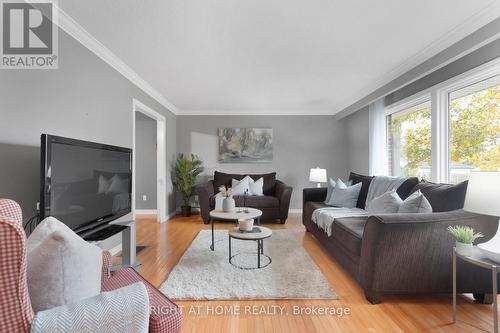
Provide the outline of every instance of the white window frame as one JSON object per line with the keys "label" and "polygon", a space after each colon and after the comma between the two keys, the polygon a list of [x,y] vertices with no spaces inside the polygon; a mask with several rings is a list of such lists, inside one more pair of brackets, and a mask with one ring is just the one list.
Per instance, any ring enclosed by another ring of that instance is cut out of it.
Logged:
{"label": "white window frame", "polygon": [[433,181],[446,183],[449,182],[450,151],[449,142],[450,129],[449,112],[449,94],[452,92],[487,79],[494,76],[500,75],[500,57],[491,61],[438,84],[386,107],[385,114],[387,116],[428,101],[431,101],[431,126],[432,158],[431,169]]}

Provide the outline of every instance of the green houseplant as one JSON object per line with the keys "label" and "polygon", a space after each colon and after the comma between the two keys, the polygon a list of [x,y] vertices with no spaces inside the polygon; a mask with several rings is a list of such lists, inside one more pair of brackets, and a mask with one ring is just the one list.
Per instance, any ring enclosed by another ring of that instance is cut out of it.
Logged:
{"label": "green houseplant", "polygon": [[190,199],[193,194],[197,180],[197,176],[203,172],[202,162],[197,155],[192,154],[188,155],[182,154],[178,154],[175,165],[175,174],[173,184],[175,188],[180,195],[183,203],[181,207],[182,215],[185,216],[190,216],[191,212]]}
{"label": "green houseplant", "polygon": [[449,225],[448,230],[455,239],[456,243],[456,249],[458,253],[469,256],[472,254],[472,250],[473,242],[478,238],[483,237],[483,234],[479,232],[475,232],[473,228],[466,226],[458,226],[458,225],[454,227],[450,226]]}

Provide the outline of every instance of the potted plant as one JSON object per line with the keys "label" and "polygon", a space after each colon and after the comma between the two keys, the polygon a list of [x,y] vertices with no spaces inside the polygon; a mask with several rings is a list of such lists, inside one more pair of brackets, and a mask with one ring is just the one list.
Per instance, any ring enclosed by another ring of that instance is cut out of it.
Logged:
{"label": "potted plant", "polygon": [[223,185],[219,187],[220,194],[221,193],[224,198],[223,203],[223,211],[226,212],[234,212],[236,208],[235,205],[235,201],[233,197],[232,196],[232,192],[231,188],[227,188],[227,187]]}
{"label": "potted plant", "polygon": [[181,207],[182,215],[186,217],[191,215],[190,199],[194,192],[197,180],[197,176],[203,172],[202,162],[197,155],[191,154],[190,155],[178,154],[175,166],[175,175],[173,183],[174,187],[180,194],[182,198],[183,204]]}
{"label": "potted plant", "polygon": [[473,228],[466,226],[454,226],[456,227],[449,226],[448,230],[455,239],[456,243],[456,249],[457,253],[467,256],[472,255],[473,242],[478,238],[483,237],[483,234],[479,232],[474,232]]}

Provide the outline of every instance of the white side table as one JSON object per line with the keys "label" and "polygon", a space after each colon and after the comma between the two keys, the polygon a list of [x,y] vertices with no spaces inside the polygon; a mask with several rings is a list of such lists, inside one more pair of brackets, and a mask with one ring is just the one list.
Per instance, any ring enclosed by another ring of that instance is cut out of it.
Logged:
{"label": "white side table", "polygon": [[214,210],[210,211],[209,215],[210,219],[212,234],[212,242],[210,246],[210,250],[214,251],[214,220],[233,221],[237,222],[240,219],[256,219],[256,224],[259,225],[260,223],[260,218],[262,215],[262,211],[258,209],[246,207],[245,208],[237,207],[234,212],[226,212]]}
{"label": "white side table", "polygon": [[492,283],[493,305],[493,311],[494,333],[498,333],[498,323],[497,300],[497,275],[500,270],[498,264],[490,260],[483,255],[479,248],[474,246],[471,256],[465,256],[461,254],[457,253],[456,248],[453,249],[453,310],[452,317],[453,323],[456,323],[456,305],[457,295],[456,272],[456,265],[457,257],[474,265],[491,270],[492,276]]}

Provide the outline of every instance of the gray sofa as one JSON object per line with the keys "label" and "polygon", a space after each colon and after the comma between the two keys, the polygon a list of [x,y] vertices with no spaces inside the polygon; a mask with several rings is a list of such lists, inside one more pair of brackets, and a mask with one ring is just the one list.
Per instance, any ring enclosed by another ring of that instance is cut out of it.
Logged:
{"label": "gray sofa", "polygon": [[[285,223],[288,216],[290,202],[293,188],[276,179],[276,172],[265,174],[248,174],[252,179],[257,180],[262,177],[264,181],[263,192],[264,196],[234,196],[237,207],[243,206],[256,208],[262,211],[261,222],[267,222],[277,220],[281,223]],[[209,212],[215,208],[215,196],[220,186],[225,186],[230,187],[232,179],[242,180],[246,175],[242,174],[229,174],[215,171],[213,180],[197,186],[195,192],[198,196],[200,205],[201,216],[205,224],[209,223]]]}
{"label": "gray sofa", "polygon": [[[323,203],[327,193],[327,188],[309,188],[303,190],[303,224],[340,264],[357,280],[364,290],[366,298],[373,304],[380,303],[384,294],[452,293],[452,250],[455,242],[447,230],[448,226],[467,225],[486,235],[477,242],[484,242],[492,238],[496,232],[498,224],[498,218],[469,213],[462,210],[464,202],[467,182],[455,186],[417,181],[410,190],[410,182],[404,184],[406,189],[397,192],[403,198],[419,189],[430,202],[434,212],[422,214],[389,214],[364,217],[339,218],[334,221],[330,237],[311,220],[313,210],[327,206]],[[490,272],[473,266],[463,261],[458,261],[457,280],[458,291],[464,293],[473,293],[477,300],[483,301],[485,294],[490,294],[492,289]],[[360,196],[365,198],[371,178],[351,173],[350,178],[353,183],[364,182]],[[362,198],[358,203],[358,208],[364,208],[364,203]]]}

